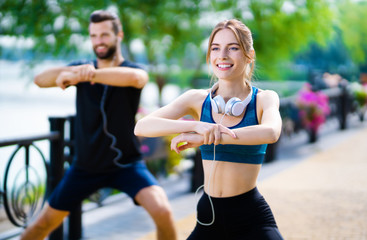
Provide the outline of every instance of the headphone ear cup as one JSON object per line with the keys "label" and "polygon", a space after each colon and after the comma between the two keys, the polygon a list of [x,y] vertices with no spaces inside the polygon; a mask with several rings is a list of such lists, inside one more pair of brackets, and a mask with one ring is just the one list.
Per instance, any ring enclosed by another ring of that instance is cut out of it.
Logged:
{"label": "headphone ear cup", "polygon": [[228,114],[232,116],[236,116],[236,117],[241,115],[245,107],[241,100],[238,98],[236,97],[232,97],[227,103],[225,107],[225,112]]}
{"label": "headphone ear cup", "polygon": [[225,113],[224,112],[226,103],[225,105],[225,103],[224,99],[220,96],[219,95],[217,96],[212,99],[211,100],[211,104],[214,111],[215,112],[219,114]]}

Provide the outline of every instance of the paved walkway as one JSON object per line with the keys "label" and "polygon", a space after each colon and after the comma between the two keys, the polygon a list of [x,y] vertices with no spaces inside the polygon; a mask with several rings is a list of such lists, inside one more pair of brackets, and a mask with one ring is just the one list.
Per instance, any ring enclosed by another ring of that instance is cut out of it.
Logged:
{"label": "paved walkway", "polygon": [[367,240],[367,129],[364,129],[326,151],[318,152],[298,165],[264,181],[259,184],[260,190],[270,203],[272,207],[281,231],[286,239],[327,239]]}

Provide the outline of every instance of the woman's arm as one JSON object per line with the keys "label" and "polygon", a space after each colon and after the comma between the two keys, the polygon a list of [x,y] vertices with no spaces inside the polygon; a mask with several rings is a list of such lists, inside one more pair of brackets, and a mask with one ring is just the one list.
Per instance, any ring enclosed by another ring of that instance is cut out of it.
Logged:
{"label": "woman's arm", "polygon": [[[194,131],[196,122],[194,121],[177,120],[187,115],[192,116],[196,121],[199,117],[197,105],[201,103],[204,99],[202,95],[199,90],[189,90],[184,93],[172,102],[141,119],[137,123],[135,127],[135,135],[139,136],[150,137],[156,137],[179,133],[186,132]],[[197,103],[194,101],[198,101]]]}
{"label": "woman's arm", "polygon": [[208,92],[204,90],[189,90],[176,99],[171,103],[150,114],[137,122],[135,129],[135,135],[147,137],[156,137],[169,135],[173,134],[193,132],[197,133],[203,136],[203,144],[210,144],[216,141],[219,142],[221,133],[225,133],[235,137],[234,133],[230,130],[222,125],[206,123],[204,122],[196,121],[178,120],[187,115],[191,115],[195,120],[199,120],[202,104]]}
{"label": "woman's arm", "polygon": [[266,91],[261,91],[257,96],[258,111],[257,111],[259,118],[259,125],[255,125],[236,129],[233,129],[237,137],[236,139],[230,138],[226,135],[222,135],[222,139],[221,144],[230,144],[249,145],[268,144],[276,142],[279,138],[281,132],[282,122],[279,110],[279,98],[276,92],[268,90]]}

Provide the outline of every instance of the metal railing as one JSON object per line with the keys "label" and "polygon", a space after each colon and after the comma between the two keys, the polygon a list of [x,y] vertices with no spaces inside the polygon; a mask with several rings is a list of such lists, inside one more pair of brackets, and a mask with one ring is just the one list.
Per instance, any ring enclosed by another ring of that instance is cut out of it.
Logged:
{"label": "metal railing", "polygon": [[[46,198],[47,179],[49,166],[43,153],[34,143],[38,141],[47,140],[51,141],[59,138],[59,133],[52,132],[49,134],[41,135],[33,137],[19,139],[3,140],[0,141],[0,147],[16,146],[7,163],[5,168],[3,180],[3,187],[1,191],[1,197],[7,217],[14,226],[21,227],[25,227],[33,216],[37,215],[44,203]],[[30,150],[35,149],[42,161],[44,170],[46,173],[46,178],[43,183],[39,173],[41,169],[35,169],[30,163]],[[16,161],[16,157],[20,154],[24,148],[24,160],[22,166],[19,168],[19,162]],[[16,177],[10,177],[11,173]]]}
{"label": "metal railing", "polygon": [[[347,115],[355,111],[354,103],[353,97],[348,89],[348,86],[340,86],[340,87],[321,90],[326,96],[328,96],[329,101],[330,113],[327,117],[329,119],[333,118],[337,118],[339,123],[339,129],[341,130],[346,129],[347,125]],[[287,117],[293,121],[295,125],[295,131],[303,130],[303,128],[300,121],[296,104],[297,96],[289,96],[291,97],[280,98],[280,111],[283,118]]]}
{"label": "metal railing", "polygon": [[[71,162],[74,152],[74,131],[72,131],[74,122],[74,117],[49,117],[50,127],[50,133],[48,134],[25,138],[0,140],[0,147],[16,146],[7,163],[3,180],[3,188],[0,192],[6,214],[11,223],[17,227],[26,227],[31,219],[38,214],[48,196],[55,188],[64,175],[64,162]],[[82,234],[81,221],[81,204],[76,210],[70,213],[69,218],[69,224],[68,239],[80,239]],[[39,175],[40,169],[36,169],[31,165],[30,149],[35,149],[41,158],[46,176],[43,182]],[[34,143],[46,140],[50,142],[50,150],[48,162],[43,152]],[[49,236],[49,240],[60,240],[64,239],[63,227],[62,225]],[[19,169],[19,164],[14,164],[14,160],[23,148],[25,149],[24,160],[24,166]],[[65,126],[67,122],[69,124],[68,139],[65,138]],[[5,233],[0,235],[0,239],[6,239],[12,237]],[[9,174],[15,175],[13,183],[9,183]],[[16,235],[20,233],[20,230],[10,234]],[[21,183],[15,182],[21,178]]]}

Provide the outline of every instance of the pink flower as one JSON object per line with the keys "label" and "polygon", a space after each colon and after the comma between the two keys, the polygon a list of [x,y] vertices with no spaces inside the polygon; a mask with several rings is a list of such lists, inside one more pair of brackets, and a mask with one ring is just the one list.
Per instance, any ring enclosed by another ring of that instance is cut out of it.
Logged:
{"label": "pink flower", "polygon": [[298,94],[297,101],[297,105],[299,109],[299,115],[304,126],[306,128],[310,130],[317,131],[320,126],[326,121],[326,115],[330,114],[329,101],[328,96],[327,96],[321,92],[312,92],[310,84],[306,83],[304,87]]}

